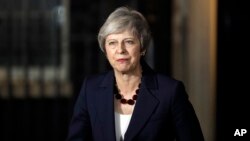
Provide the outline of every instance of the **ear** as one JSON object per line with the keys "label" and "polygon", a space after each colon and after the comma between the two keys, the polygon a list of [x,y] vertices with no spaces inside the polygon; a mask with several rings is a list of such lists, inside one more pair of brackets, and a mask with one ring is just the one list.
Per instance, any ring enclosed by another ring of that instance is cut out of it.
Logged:
{"label": "ear", "polygon": [[140,54],[141,56],[145,56],[146,52],[146,49],[145,49],[143,50],[142,50]]}

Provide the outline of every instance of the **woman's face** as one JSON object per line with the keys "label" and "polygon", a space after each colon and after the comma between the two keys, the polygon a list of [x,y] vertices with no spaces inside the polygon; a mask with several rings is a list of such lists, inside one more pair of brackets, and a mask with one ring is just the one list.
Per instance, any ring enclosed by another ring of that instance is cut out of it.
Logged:
{"label": "woman's face", "polygon": [[105,47],[106,55],[109,61],[109,62],[115,71],[123,73],[132,73],[139,69],[140,69],[140,42],[137,36],[135,36],[130,32],[126,30],[126,31],[116,34],[112,34],[108,35],[105,41]]}

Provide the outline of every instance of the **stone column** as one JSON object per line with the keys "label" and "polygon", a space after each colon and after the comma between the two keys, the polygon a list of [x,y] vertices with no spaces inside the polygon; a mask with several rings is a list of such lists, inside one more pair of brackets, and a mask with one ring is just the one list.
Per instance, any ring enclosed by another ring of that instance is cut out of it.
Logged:
{"label": "stone column", "polygon": [[185,0],[173,0],[172,33],[172,72],[174,77],[184,82],[191,101],[195,109],[201,125],[205,139],[207,141],[211,141],[215,140],[216,100],[216,36],[217,0],[207,0],[203,1],[191,0],[187,1]]}

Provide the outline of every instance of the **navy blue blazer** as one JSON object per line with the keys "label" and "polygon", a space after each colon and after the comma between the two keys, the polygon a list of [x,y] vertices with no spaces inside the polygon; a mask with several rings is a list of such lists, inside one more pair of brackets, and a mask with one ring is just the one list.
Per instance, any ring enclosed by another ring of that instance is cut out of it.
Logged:
{"label": "navy blue blazer", "polygon": [[[182,141],[202,141],[204,140],[198,119],[185,91],[184,85],[181,82],[164,75],[156,73],[147,66],[143,65],[143,73],[140,92],[139,92],[135,107],[127,130],[124,139],[126,141],[175,141],[173,140]],[[71,122],[70,123],[67,141],[115,141],[116,139],[115,131],[114,104],[114,96],[113,92],[114,82],[114,71],[109,71],[109,72],[95,76],[89,77],[85,79],[80,93],[76,102]]]}

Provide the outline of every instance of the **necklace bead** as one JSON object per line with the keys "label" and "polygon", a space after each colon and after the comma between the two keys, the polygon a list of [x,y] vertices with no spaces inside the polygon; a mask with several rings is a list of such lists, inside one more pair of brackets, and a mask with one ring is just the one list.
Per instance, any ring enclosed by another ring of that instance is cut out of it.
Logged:
{"label": "necklace bead", "polygon": [[115,86],[115,90],[114,91],[115,97],[118,101],[119,99],[121,104],[125,104],[134,105],[136,100],[137,100],[139,91],[140,89],[140,85],[139,83],[138,88],[135,92],[135,93],[132,97],[132,99],[125,99],[121,93],[120,95],[120,91],[117,86],[116,84]]}

